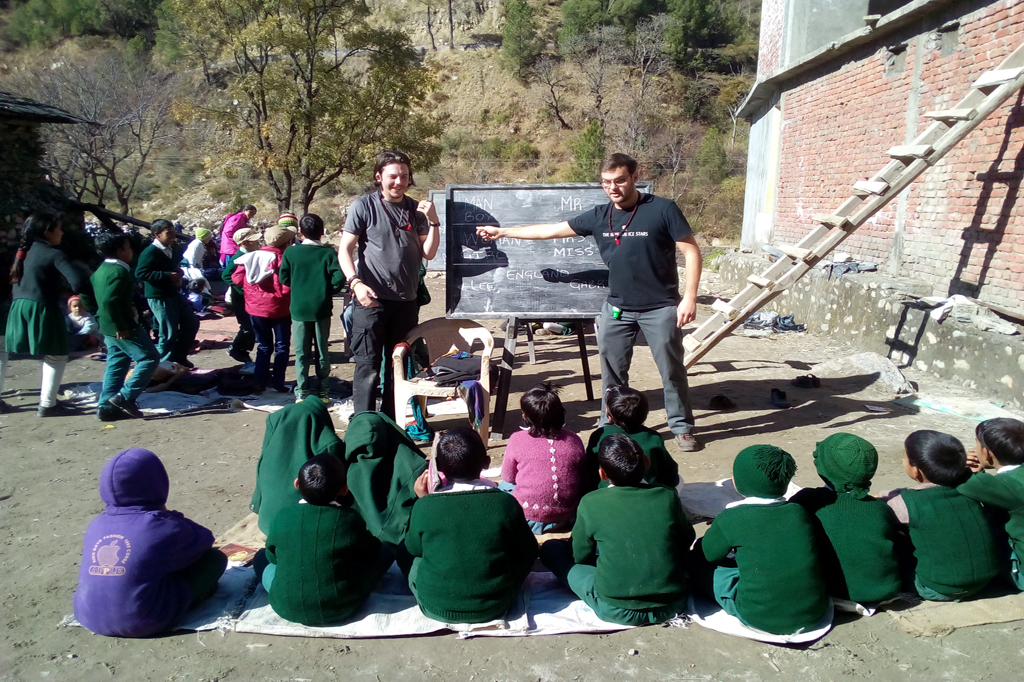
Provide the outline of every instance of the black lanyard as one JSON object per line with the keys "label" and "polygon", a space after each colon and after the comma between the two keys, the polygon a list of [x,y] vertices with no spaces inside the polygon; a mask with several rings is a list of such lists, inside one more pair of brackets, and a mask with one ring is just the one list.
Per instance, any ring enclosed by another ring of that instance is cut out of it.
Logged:
{"label": "black lanyard", "polygon": [[638,195],[636,203],[627,221],[620,232],[616,234],[612,229],[612,213],[615,207],[614,203],[610,201],[608,224],[609,233],[614,237],[616,245],[621,245],[620,239],[628,229],[636,213],[641,202],[642,197]]}
{"label": "black lanyard", "polygon": [[387,217],[391,225],[396,232],[402,229],[409,231],[412,229],[411,222],[409,218],[409,211],[406,209],[397,209],[402,213],[405,224],[404,228],[396,221],[383,198],[382,194],[379,194],[378,196],[383,212]]}

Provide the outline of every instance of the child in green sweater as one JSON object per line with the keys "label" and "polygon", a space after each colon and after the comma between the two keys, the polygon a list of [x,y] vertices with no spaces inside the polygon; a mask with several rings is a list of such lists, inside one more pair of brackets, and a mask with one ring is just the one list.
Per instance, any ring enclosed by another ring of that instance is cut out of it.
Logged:
{"label": "child in green sweater", "polygon": [[909,477],[920,484],[917,488],[894,491],[887,499],[900,522],[907,525],[916,563],[915,587],[922,598],[937,601],[959,601],[969,598],[986,586],[999,570],[994,540],[980,503],[958,493],[956,488],[970,478],[966,452],[959,440],[947,434],[929,430],[920,430],[909,435],[905,441],[904,469]]}
{"label": "child in green sweater", "polygon": [[598,450],[600,479],[610,482],[609,487],[588,493],[580,502],[571,541],[549,539],[541,548],[541,561],[603,620],[624,625],[640,625],[658,623],[672,618],[684,609],[687,584],[685,561],[695,536],[674,490],[643,481],[647,458],[640,446],[626,434],[612,433],[603,439]]}
{"label": "child in green sweater", "polygon": [[308,372],[310,364],[315,364],[318,381],[317,394],[323,402],[329,403],[328,389],[331,366],[328,350],[334,295],[340,291],[345,281],[339,263],[337,251],[320,242],[325,232],[323,219],[315,214],[305,214],[298,223],[303,238],[301,244],[284,251],[279,274],[281,283],[291,288],[290,311],[296,359],[295,367],[297,376],[296,399],[301,400],[310,393]]}
{"label": "child in green sweater", "polygon": [[394,552],[370,533],[358,512],[352,508],[343,460],[332,454],[321,454],[304,462],[294,483],[303,498],[299,504],[283,508],[273,519],[262,556],[258,553],[254,564],[275,612],[287,620],[313,626],[336,624],[353,616],[393,562]]}
{"label": "child in green sweater", "polygon": [[869,495],[871,480],[877,468],[878,456],[875,447],[863,438],[847,433],[835,433],[818,443],[813,456],[817,472],[827,486],[819,488],[804,488],[790,499],[812,513],[819,556],[829,595],[861,603],[879,602],[895,598],[900,591],[901,579],[896,547],[899,534],[899,523],[887,503]]}
{"label": "child in green sweater", "polygon": [[[599,446],[605,437],[612,434],[626,434],[639,444],[649,463],[642,477],[647,484],[676,488],[680,482],[677,464],[665,447],[663,438],[655,431],[644,426],[649,413],[649,405],[645,395],[635,389],[625,386],[617,385],[609,388],[604,395],[609,424],[601,427],[593,432],[588,442],[587,453],[591,468],[596,471]],[[607,481],[602,480],[599,487],[607,487]]]}
{"label": "child in green sweater", "polygon": [[[746,498],[730,504],[716,518],[695,549],[694,564],[703,586],[727,613],[736,617],[747,626],[778,635],[788,635],[818,628],[830,609],[830,602],[821,573],[810,514],[800,505],[787,502],[784,495],[797,467],[790,453],[772,445],[755,445],[744,449],[736,457],[733,467],[735,489]],[[727,560],[734,551],[735,561]]]}
{"label": "child in green sweater", "polygon": [[[968,464],[975,474],[956,488],[959,493],[984,504],[1006,510],[1010,514],[1004,527],[1009,537],[1010,550],[1009,563],[1011,580],[1018,589],[1024,590],[1024,578],[1021,574],[1020,563],[1024,553],[1024,469],[1019,466],[1024,463],[1024,422],[1009,418],[998,418],[984,421],[976,427],[976,450],[968,456]],[[984,473],[984,468],[998,468],[995,475]]]}
{"label": "child in green sweater", "polygon": [[195,367],[187,358],[194,344],[200,321],[181,291],[182,275],[180,264],[181,254],[174,249],[176,234],[173,224],[165,219],[154,220],[150,228],[155,240],[140,253],[136,269],[136,277],[145,283],[145,295],[151,310],[159,339],[156,345],[162,361],[172,361],[189,368]]}
{"label": "child in green sweater", "polygon": [[529,572],[537,555],[537,543],[518,502],[512,496],[481,482],[481,472],[489,461],[484,443],[474,429],[461,427],[444,431],[438,438],[435,458],[438,470],[445,476],[446,486],[439,491],[427,495],[429,472],[425,470],[416,483],[418,499],[413,507],[404,546],[412,562],[400,559],[400,565],[408,572],[409,584],[423,613],[430,618],[448,623],[481,623],[499,618],[507,612]]}

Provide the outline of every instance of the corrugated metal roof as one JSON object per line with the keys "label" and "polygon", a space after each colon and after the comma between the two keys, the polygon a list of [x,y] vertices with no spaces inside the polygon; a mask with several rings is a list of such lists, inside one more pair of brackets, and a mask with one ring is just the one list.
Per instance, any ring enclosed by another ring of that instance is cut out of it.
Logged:
{"label": "corrugated metal roof", "polygon": [[25,98],[18,97],[8,92],[0,91],[0,119],[55,123],[84,123],[88,124],[92,122],[74,115],[57,107]]}

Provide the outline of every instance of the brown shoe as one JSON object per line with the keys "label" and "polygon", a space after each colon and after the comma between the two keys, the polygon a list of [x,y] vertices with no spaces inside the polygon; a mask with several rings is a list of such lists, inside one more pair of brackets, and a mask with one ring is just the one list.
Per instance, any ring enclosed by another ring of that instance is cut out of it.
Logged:
{"label": "brown shoe", "polygon": [[686,433],[676,434],[675,439],[677,446],[681,452],[694,452],[702,449],[702,445],[692,434]]}

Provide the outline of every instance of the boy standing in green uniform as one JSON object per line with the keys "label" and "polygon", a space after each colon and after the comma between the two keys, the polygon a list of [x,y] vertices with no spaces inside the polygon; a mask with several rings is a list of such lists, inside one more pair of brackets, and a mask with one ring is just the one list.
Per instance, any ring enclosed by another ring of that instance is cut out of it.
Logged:
{"label": "boy standing in green uniform", "polygon": [[[973,457],[968,456],[968,462],[977,473],[956,488],[959,493],[979,502],[1006,510],[1010,515],[1005,527],[1010,543],[1010,577],[1017,588],[1024,591],[1024,578],[1021,574],[1020,564],[1024,554],[1024,469],[1019,466],[1024,463],[1024,422],[1009,418],[996,418],[980,423],[976,428],[976,451]],[[995,476],[983,472],[983,468],[997,468]]]}
{"label": "boy standing in green uniform", "polygon": [[[102,390],[98,400],[97,418],[103,421],[112,421],[123,415],[134,418],[143,416],[135,402],[148,385],[160,362],[159,355],[147,331],[138,322],[133,303],[135,282],[128,265],[134,255],[127,234],[103,234],[98,240],[98,250],[105,259],[91,278],[96,303],[99,327],[108,350]],[[130,379],[126,383],[125,378],[133,360],[137,365]]]}
{"label": "boy standing in green uniform", "polygon": [[222,280],[230,286],[231,294],[231,303],[239,328],[228,350],[229,357],[244,364],[252,362],[250,354],[255,345],[255,336],[250,316],[245,309],[244,290],[242,286],[234,284],[231,278],[235,268],[235,261],[246,253],[259,249],[260,232],[254,228],[245,227],[236,231],[233,237],[239,249],[227,257],[222,274]]}
{"label": "boy standing in green uniform", "polygon": [[541,547],[541,561],[603,620],[624,625],[638,625],[658,623],[672,618],[684,609],[688,583],[685,568],[686,556],[696,534],[687,521],[675,490],[644,483],[645,457],[639,445],[627,435],[616,433],[604,437],[598,452],[601,479],[610,481],[610,487],[589,493],[581,500],[572,534],[571,556],[568,541],[550,539]]}
{"label": "boy standing in green uniform", "polygon": [[847,433],[835,433],[818,443],[814,454],[815,466],[826,487],[805,488],[792,497],[790,501],[799,504],[812,514],[823,573],[830,595],[864,604],[889,600],[899,595],[901,580],[897,551],[899,524],[894,514],[884,501],[873,497],[869,493],[872,478],[877,468],[878,455],[874,446],[863,438]]}
{"label": "boy standing in green uniform", "polygon": [[908,476],[922,485],[915,489],[898,490],[887,502],[901,522],[907,524],[916,562],[915,588],[923,599],[938,601],[959,601],[969,598],[985,587],[999,572],[998,559],[991,531],[980,504],[958,493],[956,488],[970,479],[966,452],[959,440],[947,434],[929,430],[912,432],[905,441],[904,467]]}
{"label": "boy standing in green uniform", "polygon": [[326,626],[352,618],[394,560],[393,550],[372,535],[358,512],[353,508],[347,485],[345,465],[342,459],[333,454],[320,454],[302,464],[294,483],[302,496],[302,502],[281,509],[274,517],[267,538],[265,554],[254,559],[254,565],[269,596],[271,607],[281,618],[310,626]]}
{"label": "boy standing in green uniform", "polygon": [[[817,628],[831,607],[822,577],[809,514],[799,505],[787,502],[784,495],[797,467],[792,456],[777,446],[755,445],[742,450],[733,462],[733,478],[736,490],[746,498],[730,504],[716,518],[695,549],[695,563],[705,560],[713,566],[701,566],[704,586],[728,614],[735,616],[745,625],[773,634],[786,635]],[[729,562],[728,556],[735,551],[735,563]]]}
{"label": "boy standing in green uniform", "polygon": [[297,246],[284,251],[279,274],[281,283],[291,288],[290,310],[295,351],[297,384],[295,391],[296,400],[302,400],[310,393],[308,372],[314,345],[316,350],[316,373],[319,381],[318,394],[323,402],[329,403],[328,390],[331,367],[328,350],[334,295],[340,291],[345,281],[339,263],[337,252],[321,243],[324,232],[324,221],[317,214],[305,214],[298,224],[304,241]]}
{"label": "boy standing in green uniform", "polygon": [[157,346],[161,361],[172,361],[190,368],[195,367],[187,358],[192,349],[199,327],[199,321],[189,303],[180,290],[182,279],[180,267],[181,254],[173,252],[176,236],[173,224],[167,220],[159,219],[152,223],[153,242],[140,254],[136,269],[136,276],[145,283],[145,294],[153,315],[159,338]]}

